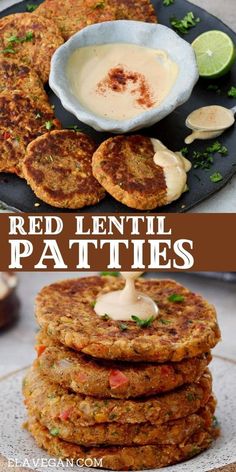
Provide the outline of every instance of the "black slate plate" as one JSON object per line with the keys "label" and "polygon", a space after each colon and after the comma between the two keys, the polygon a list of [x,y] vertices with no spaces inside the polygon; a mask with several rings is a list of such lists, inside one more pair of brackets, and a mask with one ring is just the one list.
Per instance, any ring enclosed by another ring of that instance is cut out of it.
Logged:
{"label": "black slate plate", "polygon": [[[196,108],[209,104],[219,104],[229,108],[236,104],[235,100],[227,98],[227,91],[231,85],[236,85],[236,64],[233,69],[226,77],[217,82],[222,90],[221,95],[217,95],[215,91],[209,91],[208,86],[211,82],[200,80],[195,88],[189,101],[159,123],[148,129],[143,130],[143,134],[160,139],[173,150],[182,149],[187,131],[184,124],[187,115]],[[189,174],[188,183],[190,190],[183,195],[178,201],[158,210],[158,212],[185,212],[214,193],[224,186],[236,171],[236,138],[235,129],[231,128],[220,139],[228,148],[230,154],[226,157],[216,156],[214,165],[208,172],[200,169],[192,169]],[[175,0],[174,6],[164,7],[162,0],[153,0],[160,23],[169,26],[169,19],[173,16],[182,17],[191,10],[195,15],[200,17],[201,22],[183,38],[190,42],[202,32],[213,29],[219,29],[229,34],[236,45],[236,34],[215,17],[185,0]],[[64,211],[50,206],[38,200],[25,181],[13,175],[7,174],[0,174],[0,199],[9,205],[26,212],[53,212]],[[99,143],[110,135],[97,132],[91,128],[77,121],[75,117],[63,109],[59,100],[48,87],[50,101],[55,105],[56,115],[61,121],[64,127],[76,124],[83,130],[88,133]],[[83,212],[109,212],[114,213],[135,212],[108,196],[100,204],[83,209]],[[27,0],[0,13],[0,17],[17,12],[26,11],[26,5],[31,1]],[[216,171],[220,172],[224,178],[220,183],[212,183],[209,176]],[[190,157],[194,150],[204,149],[206,142],[195,142],[190,147]],[[34,0],[34,3],[41,3],[41,0]],[[33,206],[39,201],[40,206]]]}

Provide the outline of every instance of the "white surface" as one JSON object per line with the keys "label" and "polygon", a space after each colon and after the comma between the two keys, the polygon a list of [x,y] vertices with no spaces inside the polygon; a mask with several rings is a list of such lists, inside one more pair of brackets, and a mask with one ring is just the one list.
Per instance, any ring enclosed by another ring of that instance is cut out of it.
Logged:
{"label": "white surface", "polygon": [[[236,174],[227,185],[217,193],[202,203],[198,205],[191,210],[191,213],[229,213],[236,212]],[[199,6],[208,11],[223,21],[236,31],[236,0],[191,0],[191,3]],[[0,0],[0,11],[3,10],[9,6],[19,2],[19,0]]]}
{"label": "white surface", "polygon": [[[222,427],[222,434],[213,444],[209,450],[190,460],[177,465],[167,467],[163,470],[170,472],[207,472],[215,467],[219,467],[236,461],[236,398],[235,394],[236,384],[236,364],[221,359],[215,358],[211,365],[214,381],[214,389],[218,400],[217,417]],[[22,429],[22,424],[26,419],[25,409],[22,402],[21,389],[22,380],[25,372],[20,372],[0,382],[0,415],[1,419],[0,428],[0,435],[1,439],[0,448],[0,453],[7,458],[17,458],[18,464],[23,464],[26,458],[34,470],[45,472],[45,467],[34,467],[32,462],[50,457],[36,446],[35,442],[28,432]],[[49,472],[56,472],[58,471],[65,472],[69,469],[65,467],[55,467],[51,466]],[[75,466],[73,470],[95,471],[93,469],[82,469]]]}

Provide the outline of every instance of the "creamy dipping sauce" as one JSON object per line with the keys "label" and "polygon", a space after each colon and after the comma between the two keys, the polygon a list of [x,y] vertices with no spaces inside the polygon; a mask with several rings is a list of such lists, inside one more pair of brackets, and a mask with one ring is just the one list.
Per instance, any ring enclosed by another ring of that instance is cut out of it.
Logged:
{"label": "creamy dipping sauce", "polygon": [[116,43],[112,44],[87,46],[74,51],[68,60],[67,73],[71,86],[71,90],[83,106],[98,115],[108,119],[121,120],[130,119],[142,113],[158,107],[163,102],[170,92],[178,76],[178,66],[168,55],[164,50],[153,49],[133,44]]}
{"label": "creamy dipping sauce", "polygon": [[187,177],[187,173],[191,168],[191,164],[189,160],[182,156],[182,154],[178,152],[173,152],[163,145],[159,140],[155,139],[151,139],[154,149],[155,154],[153,158],[156,165],[162,167],[164,173],[167,189],[167,203],[177,200],[186,189]]}
{"label": "creamy dipping sauce", "polygon": [[135,281],[143,272],[121,272],[122,277],[126,280],[124,289],[109,292],[98,297],[94,309],[96,313],[100,316],[108,315],[112,320],[131,321],[133,316],[136,316],[143,320],[149,319],[151,317],[156,318],[158,314],[158,308],[154,301],[149,297],[137,291],[135,287]]}
{"label": "creamy dipping sauce", "polygon": [[224,107],[220,106],[213,105],[200,108],[192,112],[188,117],[186,121],[186,126],[194,131],[185,139],[185,143],[188,144],[192,143],[196,139],[211,139],[215,138],[219,136],[227,129],[233,125],[235,120],[233,111]]}

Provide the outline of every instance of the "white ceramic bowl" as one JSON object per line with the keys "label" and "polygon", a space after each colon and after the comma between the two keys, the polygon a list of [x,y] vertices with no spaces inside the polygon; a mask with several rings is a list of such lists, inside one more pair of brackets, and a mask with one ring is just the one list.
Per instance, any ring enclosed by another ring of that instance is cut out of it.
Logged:
{"label": "white ceramic bowl", "polygon": [[[176,108],[188,100],[192,92],[193,88],[199,77],[195,55],[191,45],[181,38],[171,29],[163,25],[132,21],[123,20],[100,23],[92,25],[85,28],[74,35],[54,53],[51,64],[51,71],[49,81],[50,86],[55,93],[60,99],[63,107],[72,113],[81,121],[89,125],[99,131],[109,131],[115,133],[123,133],[150,126],[164,118]],[[159,107],[142,113],[133,118],[122,121],[104,118],[94,114],[89,110],[85,108],[73,94],[66,72],[67,63],[70,56],[76,49],[83,47],[93,45],[110,44],[112,43],[131,43],[155,49],[161,49],[166,51],[172,60],[178,64],[179,68],[179,73],[176,81],[167,98],[161,103]]]}

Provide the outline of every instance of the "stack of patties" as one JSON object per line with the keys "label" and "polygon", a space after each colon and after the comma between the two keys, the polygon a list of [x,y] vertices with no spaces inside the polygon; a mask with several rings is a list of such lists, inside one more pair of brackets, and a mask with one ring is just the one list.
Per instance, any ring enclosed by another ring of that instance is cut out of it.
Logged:
{"label": "stack of patties", "polygon": [[139,279],[135,283],[138,291],[150,297],[157,303],[159,310],[157,318],[143,324],[139,319],[127,321],[114,321],[109,315],[99,316],[94,309],[97,299],[101,294],[122,289],[125,281],[120,277],[102,276],[62,281],[46,287],[39,293],[36,303],[36,316],[41,328],[37,340],[38,357],[24,382],[23,390],[29,415],[27,426],[39,445],[56,457],[78,460],[90,459],[89,466],[118,470],[136,470],[162,467],[188,459],[208,448],[218,433],[214,418],[216,402],[212,390],[212,378],[207,366],[211,360],[210,350],[221,338],[214,307],[202,298],[171,280]]}

